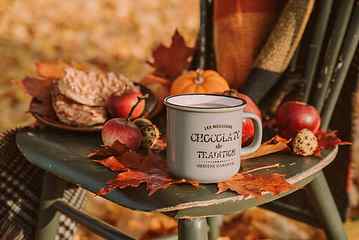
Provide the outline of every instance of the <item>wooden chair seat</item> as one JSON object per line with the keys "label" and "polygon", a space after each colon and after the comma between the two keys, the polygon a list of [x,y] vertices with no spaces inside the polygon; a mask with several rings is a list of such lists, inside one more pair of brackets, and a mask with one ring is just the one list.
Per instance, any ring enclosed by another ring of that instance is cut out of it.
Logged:
{"label": "wooden chair seat", "polygon": [[[121,190],[116,190],[105,196],[109,200],[126,207],[137,210],[162,212],[178,218],[220,215],[236,212],[266,203],[289,194],[311,182],[318,172],[334,160],[338,150],[338,148],[324,152],[322,159],[314,157],[299,157],[289,153],[280,153],[248,160],[242,161],[242,171],[247,171],[279,163],[279,167],[264,169],[252,172],[252,174],[275,173],[284,174],[289,182],[296,185],[296,189],[274,196],[268,193],[260,198],[249,197],[245,198],[233,192],[229,191],[216,195],[217,187],[213,184],[204,184],[197,188],[187,185],[176,185],[160,191],[150,197],[143,186],[139,188],[129,188]],[[89,152],[100,144],[100,139],[94,135],[65,132],[49,128],[35,129],[18,133],[17,138],[18,146],[28,160],[33,164],[66,181],[77,184],[94,193],[98,192],[115,174],[106,168],[91,161],[87,156]]]}

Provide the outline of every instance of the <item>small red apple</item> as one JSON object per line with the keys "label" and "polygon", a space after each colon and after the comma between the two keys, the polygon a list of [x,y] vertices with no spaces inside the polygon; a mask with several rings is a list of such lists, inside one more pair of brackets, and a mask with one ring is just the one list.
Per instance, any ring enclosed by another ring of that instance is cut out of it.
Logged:
{"label": "small red apple", "polygon": [[137,105],[131,115],[132,116],[129,116],[131,110],[133,106],[137,103],[138,99],[138,97],[142,97],[143,96],[140,91],[136,90],[132,90],[117,96],[116,93],[110,96],[107,102],[106,107],[107,105],[107,110],[109,113],[111,117],[119,117],[126,118],[130,117],[131,118],[131,119],[140,117],[144,110],[145,106],[145,101],[143,100]]}
{"label": "small red apple", "polygon": [[300,130],[304,129],[308,129],[315,133],[319,130],[320,125],[321,121],[320,116],[316,108],[303,102],[295,101],[289,101],[282,104],[278,109],[276,115],[276,122],[282,136],[287,138],[291,138],[295,136]]}
{"label": "small red apple", "polygon": [[113,118],[106,122],[102,129],[101,134],[102,140],[105,146],[111,146],[116,140],[133,150],[137,149],[140,147],[143,137],[143,136],[139,128],[132,122],[126,119],[122,118]]}
{"label": "small red apple", "polygon": [[[247,105],[244,109],[245,112],[251,112],[255,114],[259,117],[261,118],[261,112],[260,110],[254,101],[248,96],[235,90],[231,89],[232,90],[225,91],[224,94],[227,95],[238,97],[246,101]],[[252,120],[250,119],[245,119],[243,120],[242,133],[242,145],[248,145],[253,139],[255,131],[254,128],[254,124]]]}
{"label": "small red apple", "polygon": [[[255,132],[254,128],[254,124],[252,120],[250,119],[245,119],[243,120],[242,133],[242,144],[245,145],[249,144],[253,139]],[[255,114],[259,117],[261,117],[261,112],[258,107],[252,99],[248,96],[244,94],[240,93],[238,93],[237,96],[245,100],[247,103],[246,107],[244,109],[245,112],[251,112]]]}

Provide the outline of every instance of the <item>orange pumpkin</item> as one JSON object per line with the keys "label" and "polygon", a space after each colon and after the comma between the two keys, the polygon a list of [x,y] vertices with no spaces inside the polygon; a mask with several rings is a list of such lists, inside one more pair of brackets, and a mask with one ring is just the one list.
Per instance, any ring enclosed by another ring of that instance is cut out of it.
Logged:
{"label": "orange pumpkin", "polygon": [[173,95],[189,93],[215,93],[222,92],[229,89],[229,86],[227,82],[220,74],[215,71],[211,70],[198,70],[196,71],[190,71],[178,77],[172,84],[170,93]]}

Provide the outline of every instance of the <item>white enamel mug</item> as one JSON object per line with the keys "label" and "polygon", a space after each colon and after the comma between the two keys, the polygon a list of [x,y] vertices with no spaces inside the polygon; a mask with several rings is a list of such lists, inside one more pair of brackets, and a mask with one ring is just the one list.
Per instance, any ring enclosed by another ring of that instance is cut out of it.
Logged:
{"label": "white enamel mug", "polygon": [[[170,96],[164,99],[164,103],[167,108],[167,138],[168,142],[167,155],[167,161],[171,174],[177,177],[195,180],[204,183],[214,183],[223,181],[228,179],[237,173],[240,168],[240,155],[253,152],[260,146],[262,138],[262,126],[260,118],[256,115],[252,113],[242,112],[247,103],[242,99],[235,97],[211,94],[184,94],[182,95]],[[242,128],[242,123],[244,118],[249,118],[253,120],[255,128],[255,134],[253,142],[248,146],[241,148]]]}

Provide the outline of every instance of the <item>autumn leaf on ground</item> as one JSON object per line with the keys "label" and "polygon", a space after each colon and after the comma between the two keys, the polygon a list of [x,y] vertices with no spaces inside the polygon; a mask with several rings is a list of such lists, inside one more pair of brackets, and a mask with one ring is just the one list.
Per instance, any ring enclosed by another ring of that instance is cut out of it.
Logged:
{"label": "autumn leaf on ground", "polygon": [[148,62],[151,66],[155,68],[155,75],[169,79],[174,79],[180,75],[184,69],[188,66],[191,55],[192,56],[194,49],[190,47],[188,47],[184,39],[178,31],[176,30],[172,38],[172,42],[170,46],[166,47],[165,45],[161,44],[152,52],[153,60]]}
{"label": "autumn leaf on ground", "polygon": [[270,192],[275,195],[289,190],[294,188],[294,186],[287,182],[283,175],[277,174],[276,173],[272,174],[255,175],[249,174],[244,174],[238,173],[227,181],[221,182],[217,184],[218,188],[218,194],[229,190],[233,191],[245,197],[250,196],[260,197],[265,192]]}
{"label": "autumn leaf on ground", "polygon": [[288,140],[277,135],[265,142],[254,152],[246,155],[241,156],[241,160],[249,159],[258,157],[282,151],[285,151],[289,149],[288,144],[290,140]]}
{"label": "autumn leaf on ground", "polygon": [[349,145],[352,143],[347,141],[342,141],[337,135],[337,131],[320,131],[316,133],[317,141],[318,139],[318,147],[314,155],[319,156],[321,155],[321,151],[326,149],[330,149],[333,148],[338,145]]}

